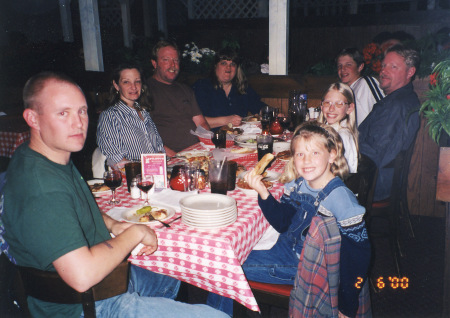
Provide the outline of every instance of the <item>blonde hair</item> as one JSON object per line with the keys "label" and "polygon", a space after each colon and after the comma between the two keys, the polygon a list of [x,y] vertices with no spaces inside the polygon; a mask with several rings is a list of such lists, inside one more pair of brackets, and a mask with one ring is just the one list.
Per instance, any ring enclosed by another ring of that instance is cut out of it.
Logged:
{"label": "blonde hair", "polygon": [[345,179],[349,173],[349,169],[345,158],[342,140],[339,135],[331,126],[313,121],[314,122],[306,122],[297,127],[292,138],[290,152],[291,150],[291,156],[280,179],[280,182],[287,183],[300,177],[301,176],[296,169],[294,164],[295,146],[301,140],[309,141],[312,140],[319,142],[330,152],[334,150],[336,151],[336,159],[331,165],[330,170],[334,176],[338,176],[342,179]]}
{"label": "blonde hair", "polygon": [[[353,138],[356,147],[356,151],[359,159],[358,131],[356,123],[356,104],[354,109],[351,113],[346,115],[339,123],[340,129],[344,129],[348,130],[351,134]],[[322,100],[323,101],[325,97],[328,93],[332,91],[336,91],[342,94],[349,104],[354,103],[354,95],[352,89],[346,84],[337,82],[330,85],[323,95]],[[326,118],[324,116],[322,110],[317,120],[318,122],[327,124]],[[342,126],[342,123],[346,119],[346,126]]]}

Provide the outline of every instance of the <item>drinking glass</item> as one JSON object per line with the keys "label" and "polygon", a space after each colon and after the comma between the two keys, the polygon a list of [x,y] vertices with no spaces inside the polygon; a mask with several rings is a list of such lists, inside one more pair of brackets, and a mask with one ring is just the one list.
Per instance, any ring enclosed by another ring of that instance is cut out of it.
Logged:
{"label": "drinking glass", "polygon": [[112,170],[108,171],[105,171],[103,176],[104,182],[104,184],[110,188],[112,192],[112,196],[108,204],[112,204],[112,205],[120,203],[120,200],[115,198],[115,194],[116,188],[120,186],[122,183],[122,173],[118,170]]}
{"label": "drinking glass", "polygon": [[226,159],[221,161],[217,160],[211,160],[209,164],[209,179],[211,187],[211,193],[217,193],[226,195],[228,187],[228,165]]}
{"label": "drinking glass", "polygon": [[216,149],[217,148],[226,148],[226,132],[223,130],[218,130],[214,132],[212,137],[212,141],[214,144]]}
{"label": "drinking glass", "polygon": [[143,176],[140,174],[136,176],[137,185],[140,190],[146,193],[146,198],[144,204],[145,205],[149,205],[148,196],[148,191],[152,188],[154,184],[154,180],[153,176]]}
{"label": "drinking glass", "polygon": [[279,120],[281,125],[283,129],[283,135],[280,137],[284,140],[286,140],[288,139],[287,134],[288,128],[289,130],[290,122],[290,118],[287,116],[279,116]]}

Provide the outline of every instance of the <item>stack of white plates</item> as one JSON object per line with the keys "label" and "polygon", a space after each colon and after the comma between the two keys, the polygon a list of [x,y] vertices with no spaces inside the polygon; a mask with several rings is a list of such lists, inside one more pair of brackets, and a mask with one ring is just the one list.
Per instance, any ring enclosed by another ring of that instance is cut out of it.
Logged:
{"label": "stack of white plates", "polygon": [[180,205],[182,213],[182,222],[189,226],[205,229],[212,229],[227,226],[235,222],[237,217],[237,208],[235,199],[221,194],[201,194],[197,195],[193,195],[180,199]]}

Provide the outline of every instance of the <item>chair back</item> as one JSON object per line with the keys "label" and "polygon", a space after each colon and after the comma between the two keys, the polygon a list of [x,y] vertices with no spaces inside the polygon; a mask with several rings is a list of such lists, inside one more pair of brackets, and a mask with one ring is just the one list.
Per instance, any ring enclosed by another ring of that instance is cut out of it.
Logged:
{"label": "chair back", "polygon": [[128,281],[129,263],[125,260],[118,266],[107,276],[99,283],[83,293],[78,292],[64,282],[57,272],[44,271],[28,267],[17,266],[19,273],[18,284],[22,284],[25,295],[30,296],[43,301],[55,303],[68,304],[82,304],[85,317],[95,317],[95,301],[101,300],[125,293],[128,288]]}
{"label": "chair back", "polygon": [[344,182],[349,189],[357,196],[358,202],[368,210],[371,207],[377,178],[378,170],[376,165],[370,158],[365,155],[361,154],[361,157],[358,163],[357,173],[350,174],[350,175]]}

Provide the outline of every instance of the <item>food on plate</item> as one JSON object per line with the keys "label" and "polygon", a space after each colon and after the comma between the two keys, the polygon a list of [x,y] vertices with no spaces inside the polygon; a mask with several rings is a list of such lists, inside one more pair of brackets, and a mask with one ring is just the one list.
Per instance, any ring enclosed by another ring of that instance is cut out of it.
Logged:
{"label": "food on plate", "polygon": [[263,174],[264,171],[269,164],[274,158],[274,155],[271,153],[266,153],[256,165],[250,173],[251,173],[254,175]]}
{"label": "food on plate", "polygon": [[[239,179],[237,182],[237,185],[239,188],[248,190],[252,189],[247,182],[243,179]],[[266,180],[262,180],[262,181],[264,185],[267,189],[271,188],[273,184],[272,183],[272,182]]]}
{"label": "food on plate", "polygon": [[109,191],[111,189],[103,183],[97,183],[89,185],[90,190],[94,193],[97,192]]}
{"label": "food on plate", "polygon": [[157,220],[162,220],[166,218],[167,218],[168,214],[167,210],[165,209],[154,207],[149,206],[145,206],[141,208],[137,210],[136,210],[135,214],[139,216],[139,222],[148,222],[156,219]]}
{"label": "food on plate", "polygon": [[238,176],[243,172],[247,171],[245,167],[246,166],[241,165],[243,164],[238,164],[237,167],[236,172],[236,176]]}
{"label": "food on plate", "polygon": [[252,122],[259,121],[260,119],[260,118],[259,114],[254,114],[256,115],[250,116],[245,118],[245,121]]}
{"label": "food on plate", "polygon": [[246,147],[242,147],[244,148],[232,149],[231,150],[232,153],[242,154],[253,153],[257,153],[257,150],[255,149],[250,149]]}
{"label": "food on plate", "polygon": [[290,158],[291,154],[290,155],[290,150],[287,150],[279,152],[276,156],[277,159],[286,160],[288,160]]}
{"label": "food on plate", "polygon": [[207,151],[191,151],[193,152],[185,151],[187,152],[182,152],[176,155],[179,157],[185,157],[188,162],[191,163],[199,163],[201,169],[205,171],[206,172],[208,172],[208,168],[209,162],[211,156],[211,152]]}
{"label": "food on plate", "polygon": [[141,208],[136,211],[136,214],[139,215],[145,214],[149,212],[151,212],[152,208],[151,206],[145,206]]}
{"label": "food on plate", "polygon": [[222,127],[220,129],[227,132],[228,134],[237,135],[242,134],[243,132],[243,130],[239,128],[233,128],[233,126],[230,122],[229,124]]}

